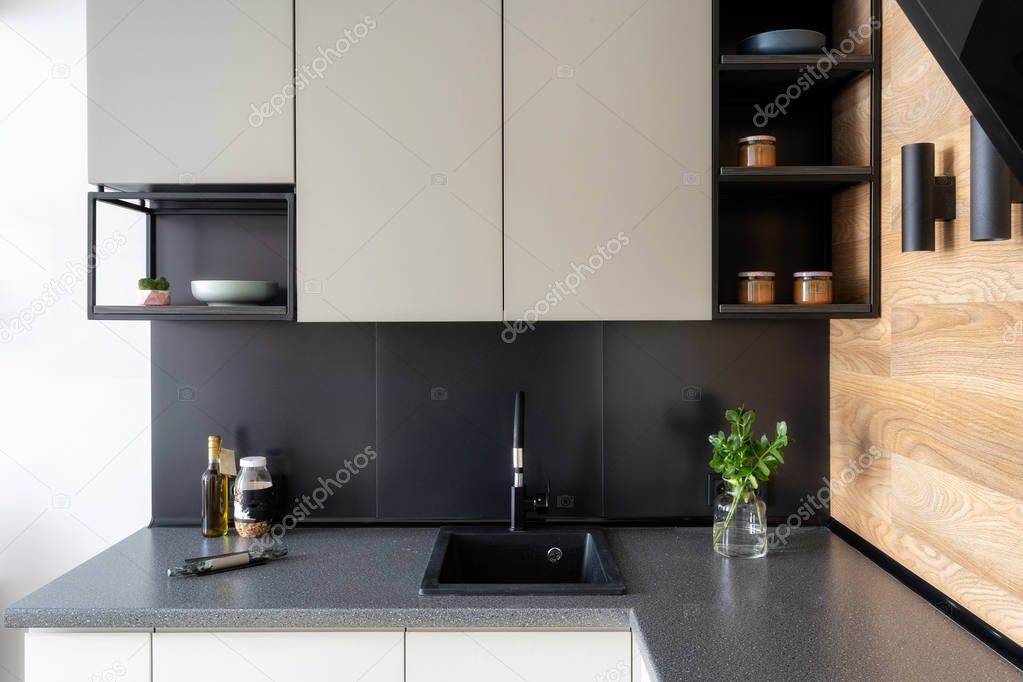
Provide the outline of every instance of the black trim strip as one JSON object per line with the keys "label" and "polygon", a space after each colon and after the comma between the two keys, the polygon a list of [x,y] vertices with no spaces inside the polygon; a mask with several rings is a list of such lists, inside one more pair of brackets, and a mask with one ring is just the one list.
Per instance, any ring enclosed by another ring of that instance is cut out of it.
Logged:
{"label": "black trim strip", "polygon": [[1012,665],[1023,671],[1023,647],[974,614],[851,530],[832,518],[826,525],[831,531],[881,568],[912,590],[929,603],[1008,661]]}

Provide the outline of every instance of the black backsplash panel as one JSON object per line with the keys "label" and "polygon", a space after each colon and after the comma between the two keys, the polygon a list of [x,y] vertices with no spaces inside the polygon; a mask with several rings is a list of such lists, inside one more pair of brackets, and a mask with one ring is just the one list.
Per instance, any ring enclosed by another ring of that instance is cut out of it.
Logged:
{"label": "black backsplash panel", "polygon": [[551,485],[552,517],[599,520],[696,519],[707,516],[708,433],[723,427],[723,410],[741,404],[758,410],[760,430],[772,430],[775,419],[786,418],[796,439],[769,489],[769,512],[776,517],[794,512],[804,496],[818,491],[828,470],[828,322],[723,321],[663,323],[543,323],[511,344],[503,343],[499,324],[297,324],[225,322],[153,322],[153,516],[156,524],[196,523],[198,519],[198,479],[204,467],[206,436],[219,432],[241,455],[266,454],[278,488],[281,513],[325,486],[321,483],[368,448],[378,456],[325,498],[321,493],[309,521],[366,521],[495,520],[508,517],[512,398],[517,389],[527,393],[526,467],[529,492]]}
{"label": "black backsplash panel", "polygon": [[[225,447],[235,449],[238,455],[267,455],[269,467],[279,489],[279,511],[293,509],[295,497],[312,494],[320,485],[318,478],[334,476],[345,460],[375,444],[375,329],[373,325],[303,325],[269,322],[153,322],[152,326],[153,494],[152,500],[154,521],[161,524],[196,523],[199,516],[199,477],[205,468],[206,438],[214,432],[223,435]],[[376,463],[365,468],[323,502],[316,518],[374,518],[376,514]]]}
{"label": "black backsplash panel", "polygon": [[526,489],[540,491],[550,479],[552,495],[572,495],[572,508],[553,508],[551,513],[601,517],[601,331],[599,323],[551,323],[522,336],[513,345],[502,342],[497,325],[381,325],[378,329],[378,358],[379,510],[383,518],[438,518],[461,517],[498,518],[508,515],[511,459],[513,396],[518,389],[527,392]]}
{"label": "black backsplash panel", "polygon": [[702,323],[605,324],[604,363],[605,411],[604,447],[606,516],[612,518],[679,517],[707,515],[708,435],[725,429],[724,410],[742,405],[757,411],[756,432],[773,435],[776,421],[785,419],[795,442],[785,450],[786,462],[768,484],[767,499],[771,516],[793,513],[804,496],[820,489],[829,467],[828,350],[828,322],[719,321]]}

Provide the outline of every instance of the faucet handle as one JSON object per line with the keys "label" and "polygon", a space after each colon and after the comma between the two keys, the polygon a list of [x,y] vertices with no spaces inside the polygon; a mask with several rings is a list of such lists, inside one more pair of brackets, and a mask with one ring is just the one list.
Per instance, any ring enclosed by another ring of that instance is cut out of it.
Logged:
{"label": "faucet handle", "polygon": [[542,494],[533,496],[528,499],[528,506],[531,511],[538,513],[544,513],[548,512],[550,505],[550,482],[547,478],[545,492]]}

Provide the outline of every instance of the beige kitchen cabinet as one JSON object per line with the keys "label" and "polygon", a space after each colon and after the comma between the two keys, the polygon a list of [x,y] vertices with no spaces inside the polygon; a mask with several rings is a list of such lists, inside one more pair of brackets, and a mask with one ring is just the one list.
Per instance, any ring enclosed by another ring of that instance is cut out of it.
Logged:
{"label": "beige kitchen cabinet", "polygon": [[697,320],[711,317],[711,68],[712,3],[671,0],[505,0],[505,315],[508,320]]}
{"label": "beige kitchen cabinet", "polygon": [[114,185],[211,183],[249,184],[294,182],[294,143],[293,0],[179,0],[175,2],[139,2],[135,0],[87,0],[88,175],[91,183]]}
{"label": "beige kitchen cabinet", "polygon": [[301,84],[297,99],[297,249],[298,315],[300,321],[431,321],[500,320],[502,313],[501,107],[501,20],[499,3],[476,0],[296,0],[298,78]]}
{"label": "beige kitchen cabinet", "polygon": [[308,682],[312,680],[330,680],[334,682],[402,682],[404,664],[403,631],[297,632],[205,632],[197,633],[156,632],[153,636],[153,682],[221,682],[232,679],[269,679],[275,682]]}
{"label": "beige kitchen cabinet", "polygon": [[452,679],[494,682],[520,682],[524,680],[557,680],[561,682],[628,682],[631,678],[631,633],[627,631],[449,631],[435,632],[410,630],[406,634],[406,682],[447,682]]}
{"label": "beige kitchen cabinet", "polygon": [[33,630],[25,635],[25,682],[68,682],[72,680],[116,680],[120,682],[151,682],[151,636],[149,632],[62,632]]}

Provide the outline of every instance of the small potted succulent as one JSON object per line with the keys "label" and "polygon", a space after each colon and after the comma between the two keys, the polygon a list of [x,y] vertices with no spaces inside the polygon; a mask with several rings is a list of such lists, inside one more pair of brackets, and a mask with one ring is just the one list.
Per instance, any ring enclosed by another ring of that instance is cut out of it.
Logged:
{"label": "small potted succulent", "polygon": [[723,478],[726,489],[714,499],[713,543],[715,551],[724,556],[738,558],[756,558],[767,554],[766,504],[758,497],[760,483],[768,481],[773,471],[784,462],[781,450],[793,441],[788,432],[786,421],[777,422],[774,439],[763,434],[758,440],[751,434],[756,412],[739,407],[733,410],[727,410],[725,416],[730,426],[728,435],[722,431],[708,436],[714,454],[709,466]]}
{"label": "small potted succulent", "polygon": [[139,293],[138,298],[138,304],[145,306],[157,306],[170,304],[170,285],[168,280],[164,277],[157,278],[145,278],[139,279],[138,284]]}

